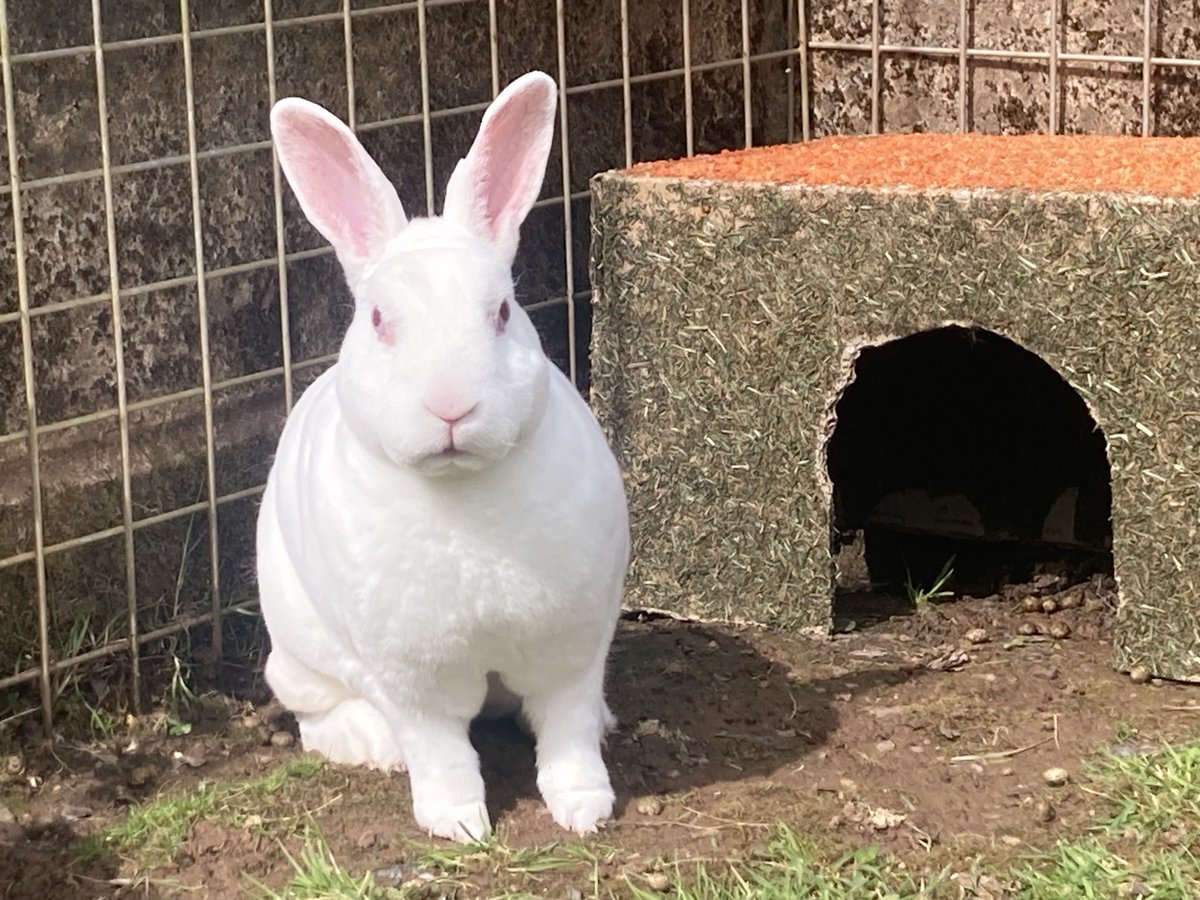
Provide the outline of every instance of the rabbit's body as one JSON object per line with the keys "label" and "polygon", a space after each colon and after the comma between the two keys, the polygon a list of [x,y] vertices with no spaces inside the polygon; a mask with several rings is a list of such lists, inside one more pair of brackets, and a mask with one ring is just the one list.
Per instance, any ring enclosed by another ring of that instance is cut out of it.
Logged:
{"label": "rabbit's body", "polygon": [[[610,554],[628,552],[625,541],[612,539],[627,528],[617,468],[599,430],[569,382],[555,369],[552,375],[548,414],[541,427],[498,465],[464,479],[427,478],[369,454],[339,420],[334,369],[327,372],[306,391],[288,421],[264,499],[258,534],[260,565],[270,570],[298,572],[293,560],[303,560],[303,576],[264,582],[262,601],[274,646],[356,696],[369,697],[376,691],[423,706],[442,705],[470,718],[482,709],[490,671],[517,695],[542,682],[559,683],[602,663],[619,609],[624,560]],[[578,419],[578,429],[547,427],[559,414]],[[515,496],[513,487],[535,481],[546,489]],[[284,691],[302,693],[307,687],[290,681]],[[362,760],[383,766],[388,760]]]}
{"label": "rabbit's body", "polygon": [[390,185],[344,126],[323,110],[301,101],[282,101],[272,118],[280,159],[307,214],[337,248],[357,303],[337,364],[306,390],[285,424],[257,523],[261,603],[273,645],[265,676],[279,699],[298,719],[303,745],[340,762],[409,770],[416,818],[429,832],[461,840],[481,839],[490,827],[477,757],[466,734],[470,720],[481,712],[511,714],[519,709],[537,739],[539,787],[556,822],[583,833],[611,813],[613,794],[599,749],[610,718],[603,696],[604,664],[617,619],[629,549],[627,512],[620,472],[596,421],[576,390],[544,354],[534,325],[512,298],[511,266],[517,228],[536,196],[553,126],[554,84],[541,74],[516,81],[486,114],[477,143],[450,180],[444,218],[408,222]]}

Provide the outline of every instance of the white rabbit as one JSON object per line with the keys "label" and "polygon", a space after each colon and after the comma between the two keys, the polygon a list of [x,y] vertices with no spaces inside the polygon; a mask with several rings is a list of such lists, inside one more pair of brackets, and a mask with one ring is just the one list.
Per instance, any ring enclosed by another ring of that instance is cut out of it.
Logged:
{"label": "white rabbit", "polygon": [[280,163],[307,217],[335,248],[354,297],[355,309],[336,364],[305,392],[287,421],[262,501],[257,534],[261,601],[272,644],[265,675],[275,695],[298,719],[303,744],[336,762],[409,770],[416,821],[431,833],[462,841],[483,839],[491,830],[478,758],[468,738],[468,722],[483,710],[511,714],[517,702],[537,741],[537,786],[557,823],[585,834],[611,814],[614,796],[601,754],[602,736],[612,720],[603,696],[605,662],[618,616],[629,551],[628,513],[618,466],[593,415],[572,385],[546,357],[532,322],[515,300],[511,272],[520,226],[538,196],[552,139],[556,102],[555,82],[536,71],[513,82],[488,109],[469,153],[451,174],[443,216],[408,221],[392,185],[342,122],[321,107],[295,97],[279,101],[270,116]]}

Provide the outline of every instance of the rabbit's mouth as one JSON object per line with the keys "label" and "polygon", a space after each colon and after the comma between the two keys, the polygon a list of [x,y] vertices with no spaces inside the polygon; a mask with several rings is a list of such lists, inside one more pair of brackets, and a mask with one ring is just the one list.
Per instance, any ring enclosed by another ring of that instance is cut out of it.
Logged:
{"label": "rabbit's mouth", "polygon": [[431,452],[417,460],[415,468],[424,475],[433,476],[460,474],[467,474],[479,471],[486,466],[487,461],[485,457],[453,445],[449,445],[439,450]]}

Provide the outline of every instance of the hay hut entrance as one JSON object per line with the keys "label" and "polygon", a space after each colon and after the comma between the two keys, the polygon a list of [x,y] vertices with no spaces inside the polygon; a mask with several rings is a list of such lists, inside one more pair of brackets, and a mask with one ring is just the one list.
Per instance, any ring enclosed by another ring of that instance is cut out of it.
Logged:
{"label": "hay hut entrance", "polygon": [[844,547],[874,587],[902,591],[908,576],[918,586],[930,586],[953,556],[950,590],[982,596],[1049,572],[1076,582],[1097,573],[1112,574],[1110,477],[1105,437],[1077,392],[1044,360],[1010,340],[985,329],[947,326],[866,348],[856,358],[852,379],[835,405],[835,426],[827,447],[827,466],[833,489],[833,547],[839,559],[839,583],[846,568]]}

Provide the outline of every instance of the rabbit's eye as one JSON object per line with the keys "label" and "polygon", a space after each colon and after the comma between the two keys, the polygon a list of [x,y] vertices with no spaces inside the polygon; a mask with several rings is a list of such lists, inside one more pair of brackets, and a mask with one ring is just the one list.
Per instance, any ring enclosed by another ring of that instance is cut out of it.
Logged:
{"label": "rabbit's eye", "polygon": [[390,346],[394,344],[394,334],[391,323],[385,323],[382,317],[381,310],[377,307],[373,307],[371,315],[371,322],[378,338],[386,344]]}
{"label": "rabbit's eye", "polygon": [[497,312],[496,329],[498,334],[503,332],[510,318],[511,312],[508,300],[503,300]]}

